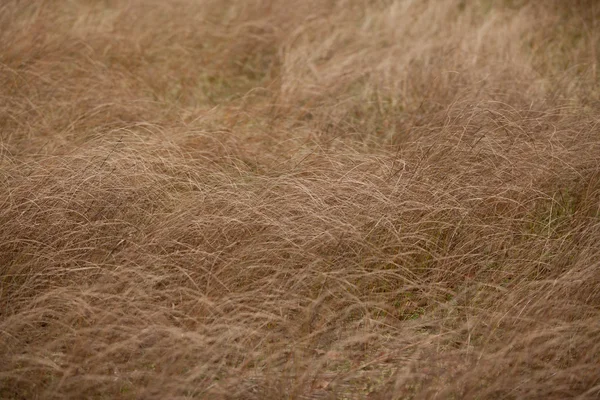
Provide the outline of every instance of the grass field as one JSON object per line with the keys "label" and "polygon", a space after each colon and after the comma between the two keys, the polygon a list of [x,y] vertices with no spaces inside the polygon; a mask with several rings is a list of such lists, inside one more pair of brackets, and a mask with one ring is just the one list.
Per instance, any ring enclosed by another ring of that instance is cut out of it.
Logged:
{"label": "grass field", "polygon": [[0,399],[594,399],[600,397],[600,3],[581,0],[168,0],[3,0],[0,5]]}

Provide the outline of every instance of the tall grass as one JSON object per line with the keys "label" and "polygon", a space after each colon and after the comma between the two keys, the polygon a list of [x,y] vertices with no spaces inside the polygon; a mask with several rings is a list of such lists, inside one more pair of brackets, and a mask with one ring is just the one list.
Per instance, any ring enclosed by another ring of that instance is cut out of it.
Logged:
{"label": "tall grass", "polygon": [[593,1],[323,0],[318,1],[246,0],[74,0],[67,2],[5,0],[0,7],[0,236],[0,399],[118,398],[126,399],[427,398],[598,398],[600,390],[600,6]]}

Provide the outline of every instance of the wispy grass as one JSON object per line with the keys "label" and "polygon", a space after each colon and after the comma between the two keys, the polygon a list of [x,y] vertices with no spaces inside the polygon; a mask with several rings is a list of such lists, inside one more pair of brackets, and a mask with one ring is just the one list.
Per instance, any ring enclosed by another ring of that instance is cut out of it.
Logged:
{"label": "wispy grass", "polygon": [[68,6],[42,1],[6,1],[0,7],[0,255],[0,397],[10,399],[51,398],[297,398],[596,398],[600,393],[600,76],[600,7],[595,2],[471,1],[306,1],[299,4],[276,0],[71,1]]}

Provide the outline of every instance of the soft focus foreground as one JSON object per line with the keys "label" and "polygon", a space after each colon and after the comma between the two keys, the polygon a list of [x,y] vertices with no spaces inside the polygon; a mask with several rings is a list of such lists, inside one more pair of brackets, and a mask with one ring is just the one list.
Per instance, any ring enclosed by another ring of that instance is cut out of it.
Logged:
{"label": "soft focus foreground", "polygon": [[600,397],[600,4],[591,1],[229,0],[74,0],[66,2],[12,0],[0,6],[0,399],[234,399],[553,398]]}

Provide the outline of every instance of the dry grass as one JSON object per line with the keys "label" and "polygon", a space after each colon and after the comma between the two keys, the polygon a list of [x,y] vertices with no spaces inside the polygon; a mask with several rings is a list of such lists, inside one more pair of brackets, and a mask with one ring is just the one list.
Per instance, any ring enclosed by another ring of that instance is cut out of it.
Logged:
{"label": "dry grass", "polygon": [[595,1],[455,0],[308,0],[294,3],[282,0],[72,0],[68,2],[6,0],[0,4],[0,257],[0,399],[93,399],[438,398],[597,398],[600,394],[600,7]]}

